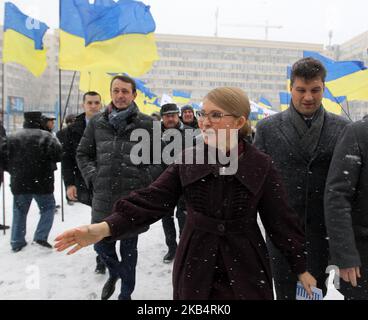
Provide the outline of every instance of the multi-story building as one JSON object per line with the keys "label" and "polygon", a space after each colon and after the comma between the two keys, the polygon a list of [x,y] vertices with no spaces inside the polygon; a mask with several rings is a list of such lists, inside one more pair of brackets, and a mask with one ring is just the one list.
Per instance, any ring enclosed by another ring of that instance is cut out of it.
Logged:
{"label": "multi-story building", "polygon": [[316,44],[268,41],[195,36],[169,35],[157,34],[156,38],[160,60],[155,63],[153,69],[143,78],[151,89],[159,96],[164,93],[171,94],[172,90],[177,90],[191,93],[193,102],[199,102],[211,89],[221,86],[233,86],[243,88],[252,100],[257,101],[263,96],[268,99],[277,110],[279,105],[279,91],[286,91],[286,70],[288,66],[303,56],[303,50],[322,51],[324,45]]}

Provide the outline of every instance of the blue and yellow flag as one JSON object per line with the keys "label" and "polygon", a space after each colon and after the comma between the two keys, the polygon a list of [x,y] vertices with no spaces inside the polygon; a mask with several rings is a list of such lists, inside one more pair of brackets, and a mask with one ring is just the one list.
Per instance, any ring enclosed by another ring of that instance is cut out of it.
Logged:
{"label": "blue and yellow flag", "polygon": [[6,1],[5,6],[4,31],[3,48],[3,62],[14,62],[22,65],[30,71],[36,77],[40,76],[45,70],[47,66],[47,50],[43,48],[43,38],[48,28],[46,24],[32,18],[24,14],[12,3]]}
{"label": "blue and yellow flag", "polygon": [[291,100],[291,94],[288,92],[281,92],[279,93],[280,103],[280,110],[283,111],[284,111],[289,108]]}
{"label": "blue and yellow flag", "polygon": [[323,105],[326,110],[335,114],[340,115],[341,115],[343,109],[342,104],[345,100],[346,102],[346,97],[344,96],[335,97],[331,92],[328,86],[325,87],[324,96],[322,102]]}
{"label": "blue and yellow flag", "polygon": [[176,104],[183,105],[188,104],[190,101],[191,97],[191,93],[186,92],[178,90],[173,90],[172,96],[173,100]]}
{"label": "blue and yellow flag", "polygon": [[90,4],[88,0],[60,0],[60,55],[59,60],[60,68],[67,70],[110,72],[118,72],[122,70],[132,76],[136,77],[144,74],[150,70],[154,62],[158,59],[157,48],[154,35],[155,23],[149,7],[138,1],[122,0],[117,2],[106,0]]}
{"label": "blue and yellow flag", "polygon": [[259,105],[268,109],[272,109],[272,105],[270,101],[264,97],[262,95],[258,103],[258,105]]}

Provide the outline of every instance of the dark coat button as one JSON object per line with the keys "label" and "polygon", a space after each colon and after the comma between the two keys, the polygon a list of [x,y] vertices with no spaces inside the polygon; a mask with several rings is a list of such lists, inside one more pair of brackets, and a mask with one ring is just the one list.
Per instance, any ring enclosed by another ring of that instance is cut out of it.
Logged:
{"label": "dark coat button", "polygon": [[224,224],[220,224],[217,226],[218,230],[219,231],[223,233],[225,231],[225,227]]}

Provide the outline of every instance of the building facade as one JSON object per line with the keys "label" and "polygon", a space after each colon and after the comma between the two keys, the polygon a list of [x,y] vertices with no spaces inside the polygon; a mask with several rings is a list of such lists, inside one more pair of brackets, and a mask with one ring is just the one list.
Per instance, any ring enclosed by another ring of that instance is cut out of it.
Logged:
{"label": "building facade", "polygon": [[303,56],[303,50],[322,51],[324,46],[317,44],[265,41],[224,38],[174,35],[166,35],[158,34],[156,37],[160,59],[149,73],[143,77],[149,88],[158,95],[165,93],[169,95],[175,90],[191,93],[192,101],[198,103],[211,89],[221,86],[233,86],[243,88],[252,100],[257,101],[262,96],[269,100],[277,111],[279,104],[279,91],[286,91],[286,73],[287,67]]}
{"label": "building facade", "polygon": [[[365,65],[368,66],[368,31],[367,31],[342,44],[338,46],[333,46],[334,55],[336,60],[355,60],[364,61]],[[368,115],[368,101],[348,101],[348,111],[350,118],[354,121],[360,120],[366,115]]]}
{"label": "building facade", "polygon": [[[286,90],[286,68],[302,57],[304,50],[316,51],[325,54],[338,60],[363,60],[368,66],[368,31],[341,45],[332,47],[330,51],[325,51],[322,44],[268,41],[264,40],[252,40],[212,37],[156,34],[156,38],[160,59],[156,61],[151,71],[142,77],[150,89],[160,97],[163,93],[172,95],[173,89],[191,94],[191,102],[200,103],[204,96],[213,88],[223,86],[233,86],[243,88],[248,94],[250,99],[257,102],[262,96],[270,101],[274,110],[279,110],[279,92]],[[48,114],[59,115],[59,85],[58,52],[59,42],[57,31],[52,31],[45,36],[45,45],[48,49],[48,68],[41,77],[36,78],[24,68],[16,64],[10,63],[5,65],[5,108],[6,114],[5,125],[11,130],[21,124],[23,117],[22,111],[39,110]],[[63,114],[67,105],[66,114],[80,112],[81,97],[83,93],[79,91],[79,73],[71,71],[61,71],[61,104]],[[368,113],[368,102],[349,102],[349,112],[352,119],[357,120]],[[0,36],[0,52],[2,52],[2,30]],[[14,109],[13,118],[8,113]],[[0,73],[2,78],[2,67]]]}

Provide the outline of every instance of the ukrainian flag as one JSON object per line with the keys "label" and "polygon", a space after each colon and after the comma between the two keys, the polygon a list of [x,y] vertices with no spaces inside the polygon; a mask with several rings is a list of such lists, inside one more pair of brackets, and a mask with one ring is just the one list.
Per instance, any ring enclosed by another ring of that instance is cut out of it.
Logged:
{"label": "ukrainian flag", "polygon": [[22,65],[30,71],[36,77],[40,76],[45,70],[47,66],[47,50],[43,48],[43,38],[48,28],[46,24],[32,18],[24,14],[12,3],[6,1],[5,6],[4,31],[3,48],[3,63],[14,62]]}
{"label": "ukrainian flag", "polygon": [[346,96],[347,100],[353,100],[368,101],[368,69],[364,70],[358,71],[349,75],[335,80],[328,83],[328,87],[334,94]]}
{"label": "ukrainian flag", "polygon": [[368,70],[362,61],[336,61],[325,57],[317,52],[305,51],[304,54],[305,57],[312,57],[321,61],[324,65],[327,71],[326,85],[333,96],[342,96],[349,100],[359,100],[368,101]]}
{"label": "ukrainian flag", "polygon": [[173,94],[172,95],[173,101],[177,104],[182,105],[189,104],[191,97],[191,93],[186,92],[177,90],[173,90]]}
{"label": "ukrainian flag", "polygon": [[272,109],[272,105],[269,100],[263,97],[261,97],[258,103],[258,105],[259,105],[268,109]]}
{"label": "ukrainian flag", "polygon": [[331,93],[330,89],[326,86],[324,93],[324,96],[322,102],[323,105],[326,110],[335,114],[340,115],[341,115],[343,109],[341,104],[345,101],[346,101],[346,96],[342,96],[336,97]]}
{"label": "ukrainian flag", "polygon": [[[99,93],[104,104],[106,105],[111,102],[110,88],[110,84],[113,77],[119,73],[107,73],[95,71],[96,72],[89,72],[85,71],[81,73],[79,88],[82,92],[95,91]],[[135,101],[139,108],[141,112],[149,115],[160,110],[159,102],[158,101],[158,97],[146,86],[144,82],[138,79],[134,79],[136,83],[137,91],[137,96]]]}
{"label": "ukrainian flag", "polygon": [[150,70],[154,62],[158,59],[157,48],[154,35],[155,23],[149,7],[138,1],[122,0],[116,2],[108,0],[100,0],[91,5],[88,0],[60,0],[60,51],[59,60],[60,68],[66,70],[116,72],[121,70],[135,77],[142,75]]}
{"label": "ukrainian flag", "polygon": [[284,111],[289,108],[291,100],[291,94],[288,92],[281,92],[279,93],[280,103],[280,110],[283,111]]}

